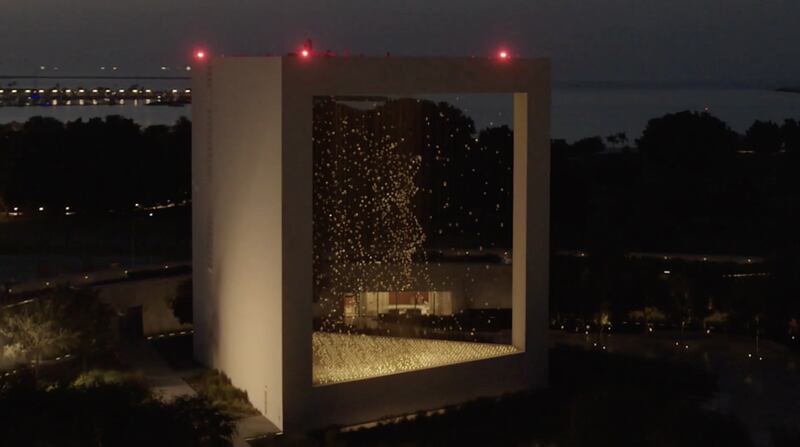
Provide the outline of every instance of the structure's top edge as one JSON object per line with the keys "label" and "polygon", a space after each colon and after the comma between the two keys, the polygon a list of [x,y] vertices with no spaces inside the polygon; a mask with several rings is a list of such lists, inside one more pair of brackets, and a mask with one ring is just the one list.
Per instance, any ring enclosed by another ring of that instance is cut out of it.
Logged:
{"label": "structure's top edge", "polygon": [[229,56],[209,60],[208,69],[221,72],[259,72],[271,74],[259,80],[280,83],[285,93],[312,95],[349,95],[416,94],[460,92],[489,93],[530,92],[550,85],[550,59],[502,59],[459,57],[339,57],[317,55],[301,56]]}
{"label": "structure's top edge", "polygon": [[[513,57],[506,60],[501,60],[496,57],[458,56],[387,56],[365,55],[338,55],[314,54],[308,59],[321,60],[372,60],[370,61],[379,60],[437,61],[494,61],[506,63],[512,63],[515,61],[538,62],[549,62],[552,58],[544,57],[536,57],[532,58],[524,57]],[[304,58],[298,54],[276,55],[222,55],[215,56],[216,59],[268,59],[272,60],[276,59],[287,60],[304,60]]]}

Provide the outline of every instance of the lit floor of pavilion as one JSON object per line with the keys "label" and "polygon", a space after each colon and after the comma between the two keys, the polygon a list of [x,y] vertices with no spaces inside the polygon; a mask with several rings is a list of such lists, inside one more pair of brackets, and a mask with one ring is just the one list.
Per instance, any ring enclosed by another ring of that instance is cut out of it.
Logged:
{"label": "lit floor of pavilion", "polygon": [[495,357],[517,353],[517,349],[510,345],[464,342],[441,340],[403,338],[379,336],[314,332],[313,337],[313,385],[323,385],[362,379]]}

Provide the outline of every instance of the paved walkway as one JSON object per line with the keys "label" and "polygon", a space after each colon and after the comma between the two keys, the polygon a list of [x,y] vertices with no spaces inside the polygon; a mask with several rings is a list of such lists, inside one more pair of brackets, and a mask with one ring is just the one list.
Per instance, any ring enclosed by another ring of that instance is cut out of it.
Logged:
{"label": "paved walkway", "polygon": [[[168,402],[182,396],[193,396],[197,395],[196,391],[187,384],[183,377],[194,374],[195,370],[188,370],[176,371],[167,364],[150,344],[144,341],[122,343],[119,353],[120,360],[127,364],[132,368],[141,372],[155,394],[163,400]],[[276,433],[280,430],[263,416],[259,414],[241,419],[236,421],[236,433],[232,441],[233,447],[250,447],[246,440]]]}
{"label": "paved walkway", "polygon": [[278,428],[262,415],[258,415],[250,416],[237,421],[237,435],[232,444],[236,447],[249,447],[249,444],[244,440],[262,437],[279,432]]}
{"label": "paved walkway", "polygon": [[165,401],[171,401],[182,396],[195,396],[196,392],[185,382],[180,373],[172,369],[148,343],[144,341],[122,342],[119,352],[120,360],[142,373],[154,392]]}

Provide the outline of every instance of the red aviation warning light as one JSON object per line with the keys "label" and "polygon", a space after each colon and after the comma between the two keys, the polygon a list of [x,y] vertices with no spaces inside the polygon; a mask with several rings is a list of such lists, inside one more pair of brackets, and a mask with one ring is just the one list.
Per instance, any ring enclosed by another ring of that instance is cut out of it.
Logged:
{"label": "red aviation warning light", "polygon": [[502,60],[506,60],[510,59],[510,54],[507,50],[503,49],[502,49],[498,51],[497,55],[498,59]]}
{"label": "red aviation warning light", "polygon": [[195,61],[200,62],[202,62],[206,60],[207,56],[207,54],[205,50],[200,49],[194,51],[194,57]]}
{"label": "red aviation warning light", "polygon": [[306,40],[303,44],[298,53],[301,58],[304,59],[308,59],[312,56],[313,44],[311,40],[312,39],[306,39]]}

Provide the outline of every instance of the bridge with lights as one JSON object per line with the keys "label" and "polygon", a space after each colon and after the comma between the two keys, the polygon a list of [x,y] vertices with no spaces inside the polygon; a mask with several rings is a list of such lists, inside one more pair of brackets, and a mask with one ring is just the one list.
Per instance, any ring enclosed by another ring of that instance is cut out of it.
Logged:
{"label": "bridge with lights", "polygon": [[191,89],[187,88],[158,89],[137,86],[128,88],[113,88],[103,87],[83,88],[68,88],[58,87],[44,88],[24,87],[0,88],[0,107],[51,106],[87,106],[132,104],[137,105],[154,105],[183,106],[191,103]]}

